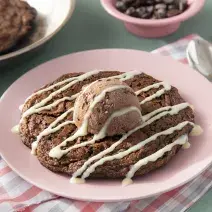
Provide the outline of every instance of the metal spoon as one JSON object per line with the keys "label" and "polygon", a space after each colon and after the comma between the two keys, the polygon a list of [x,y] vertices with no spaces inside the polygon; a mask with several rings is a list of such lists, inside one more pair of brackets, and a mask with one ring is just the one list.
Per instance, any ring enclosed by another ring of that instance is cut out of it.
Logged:
{"label": "metal spoon", "polygon": [[192,40],[188,45],[186,52],[187,58],[190,66],[195,69],[209,80],[212,81],[212,47],[210,43],[202,39],[197,39],[199,40]]}

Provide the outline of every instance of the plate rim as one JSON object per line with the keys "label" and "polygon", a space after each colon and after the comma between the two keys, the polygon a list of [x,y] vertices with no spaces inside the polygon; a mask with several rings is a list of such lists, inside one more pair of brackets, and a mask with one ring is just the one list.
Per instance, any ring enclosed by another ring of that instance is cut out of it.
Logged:
{"label": "plate rim", "polygon": [[[105,202],[129,201],[132,200],[142,199],[161,194],[167,192],[183,185],[197,177],[197,176],[203,172],[211,165],[212,161],[212,157],[210,157],[210,163],[209,163],[200,171],[188,179],[175,186],[171,187],[170,189],[166,189],[160,192],[155,193],[150,195],[125,198],[117,198],[109,199],[101,198],[97,199],[81,197],[76,197],[73,195],[67,195],[63,194],[62,196],[73,199],[86,201]],[[95,49],[93,50],[81,51],[74,53],[68,54],[45,62],[35,67],[21,76],[8,87],[8,88],[3,94],[0,99],[0,104],[1,102],[7,92],[8,91],[9,91],[12,86],[17,83],[17,81],[26,75],[30,72],[34,72],[39,68],[46,65],[51,62],[54,61],[61,60],[59,59],[82,53],[87,54],[91,52],[102,51],[114,51],[112,50],[119,51],[130,51],[141,52],[149,54],[151,54],[151,53],[138,50],[128,49]],[[9,166],[16,173],[25,180],[33,185],[34,185],[42,189],[61,196],[61,193],[56,192],[49,189],[44,188],[43,186],[37,185],[37,183],[33,182],[22,174],[21,172],[21,174],[11,164],[12,163],[8,163],[4,156],[1,152],[1,156]],[[208,82],[208,86],[209,84],[211,86],[210,82],[204,77],[198,73],[199,75],[205,79],[205,83]],[[158,57],[165,57],[163,56],[154,54]],[[176,60],[172,59],[173,61],[177,62]]]}
{"label": "plate rim", "polygon": [[23,54],[36,48],[42,45],[48,41],[62,29],[69,20],[71,17],[75,9],[76,5],[76,0],[69,0],[70,2],[70,7],[66,17],[59,27],[53,32],[47,36],[41,39],[40,39],[33,43],[15,51],[13,51],[7,54],[0,56],[0,62],[4,61],[8,59],[10,59]]}
{"label": "plate rim", "polygon": [[[182,186],[190,182],[195,179],[198,175],[202,174],[212,163],[212,156],[211,158],[211,162],[206,165],[201,171],[194,175],[189,179],[169,189],[164,190],[160,192],[156,192],[156,193],[144,196],[136,197],[123,198],[119,198],[107,199],[99,197],[99,199],[94,199],[96,198],[89,197],[89,199],[85,197],[76,197],[73,195],[67,195],[65,194],[61,195],[61,193],[53,191],[52,189],[47,189],[42,186],[38,185],[36,184],[38,183],[33,182],[22,174],[21,172],[21,174],[9,163],[7,161],[4,157],[2,153],[1,152],[1,156],[2,158],[12,170],[13,171],[20,177],[22,178],[33,186],[35,186],[43,190],[59,196],[61,196],[70,199],[82,201],[104,202],[109,203],[107,202],[112,202],[127,201],[140,200],[163,194],[173,190]],[[121,184],[120,185],[121,187]]]}

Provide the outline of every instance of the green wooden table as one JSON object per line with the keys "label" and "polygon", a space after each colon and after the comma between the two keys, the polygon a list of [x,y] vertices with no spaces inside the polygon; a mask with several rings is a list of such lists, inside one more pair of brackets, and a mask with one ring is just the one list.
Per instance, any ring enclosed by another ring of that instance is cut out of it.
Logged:
{"label": "green wooden table", "polygon": [[[12,60],[4,64],[0,64],[0,95],[18,78],[23,74],[32,68],[44,62],[56,57],[78,51],[88,50],[88,49],[111,48],[126,48],[150,51],[171,42],[173,42],[191,33],[196,33],[208,40],[212,40],[212,29],[210,21],[212,20],[212,0],[206,0],[206,4],[203,10],[196,16],[182,24],[181,28],[173,35],[159,39],[146,39],[138,38],[128,33],[125,29],[122,23],[107,14],[101,6],[98,0],[77,0],[76,9],[73,16],[66,26],[50,41],[42,47],[35,51],[18,57],[16,60]],[[207,212],[212,212],[212,189],[207,194],[192,207],[188,212],[198,212],[202,211]]]}

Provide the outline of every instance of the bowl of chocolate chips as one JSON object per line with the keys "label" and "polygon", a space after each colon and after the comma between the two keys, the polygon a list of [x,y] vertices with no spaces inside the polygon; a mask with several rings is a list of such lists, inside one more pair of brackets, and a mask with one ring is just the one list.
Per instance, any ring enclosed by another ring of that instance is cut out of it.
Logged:
{"label": "bowl of chocolate chips", "polygon": [[138,36],[143,37],[154,38],[166,36],[175,32],[179,27],[182,22],[190,18],[198,13],[202,8],[204,6],[205,0],[101,0],[102,5],[109,14],[122,21],[128,31]]}

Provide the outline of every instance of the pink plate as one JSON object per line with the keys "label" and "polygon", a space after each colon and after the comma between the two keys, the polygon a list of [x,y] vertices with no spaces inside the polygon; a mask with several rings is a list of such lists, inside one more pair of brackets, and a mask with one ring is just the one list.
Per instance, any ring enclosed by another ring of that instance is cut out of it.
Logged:
{"label": "pink plate", "polygon": [[[16,81],[6,92],[3,96],[0,103],[0,116],[1,122],[0,133],[3,137],[0,141],[0,153],[9,166],[24,179],[41,188],[56,194],[70,198],[82,200],[99,201],[110,201],[129,200],[148,197],[162,193],[175,188],[186,183],[198,175],[210,165],[212,161],[212,156],[211,152],[212,146],[212,100],[211,96],[212,86],[208,81],[196,72],[188,67],[175,61],[168,57],[164,57],[147,53],[141,51],[114,49],[112,50],[98,50],[82,52],[65,56],[55,60],[46,63],[29,72]],[[65,73],[72,72],[85,72],[94,69],[117,69],[122,71],[137,70],[143,71],[159,79],[167,81],[171,84],[179,88],[180,92],[187,101],[194,105],[196,113],[196,121],[204,128],[204,132],[200,137],[192,138],[192,145],[190,149],[181,151],[168,165],[143,177],[135,179],[134,184],[124,187],[121,186],[121,181],[106,180],[98,181],[97,180],[89,181],[85,184],[76,185],[70,184],[68,177],[53,173],[42,166],[35,157],[31,155],[29,149],[21,143],[19,136],[11,133],[11,128],[18,123],[20,115],[18,108],[31,93],[38,88]]]}

